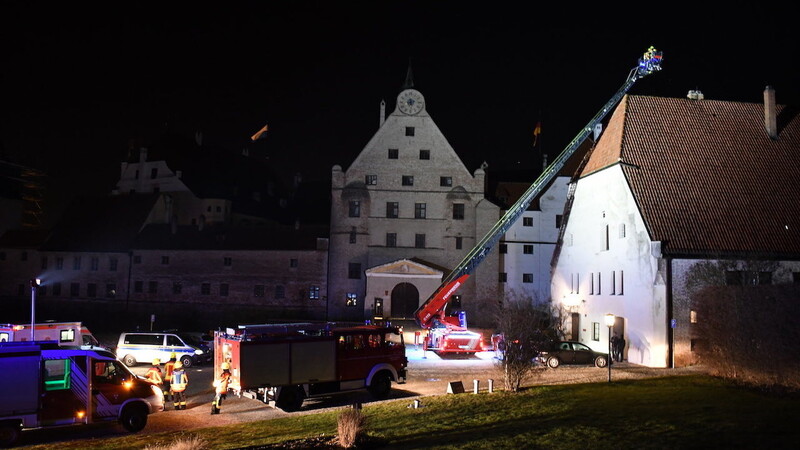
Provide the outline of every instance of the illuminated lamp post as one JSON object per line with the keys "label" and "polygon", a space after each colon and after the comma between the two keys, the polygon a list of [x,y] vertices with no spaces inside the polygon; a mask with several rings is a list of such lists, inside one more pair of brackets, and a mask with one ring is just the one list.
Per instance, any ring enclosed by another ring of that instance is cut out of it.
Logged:
{"label": "illuminated lamp post", "polygon": [[612,352],[611,347],[611,343],[612,329],[615,323],[615,318],[614,314],[605,314],[605,323],[607,326],[609,331],[608,334],[608,354],[607,358],[608,376],[608,382],[611,383],[611,356]]}
{"label": "illuminated lamp post", "polygon": [[42,281],[38,278],[30,280],[31,292],[31,341],[35,341],[35,309],[36,293]]}

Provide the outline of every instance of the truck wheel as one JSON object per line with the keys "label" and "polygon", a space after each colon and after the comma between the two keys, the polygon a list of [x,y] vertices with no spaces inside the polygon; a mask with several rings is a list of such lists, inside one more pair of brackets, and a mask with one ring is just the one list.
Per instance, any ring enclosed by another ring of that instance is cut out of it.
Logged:
{"label": "truck wheel", "polygon": [[0,447],[10,447],[14,445],[19,438],[21,432],[20,428],[20,424],[12,421],[7,421],[3,422],[0,422]]}
{"label": "truck wheel", "polygon": [[142,430],[145,426],[147,422],[147,412],[142,405],[128,405],[123,411],[120,417],[120,423],[128,432],[137,432]]}
{"label": "truck wheel", "polygon": [[136,359],[131,355],[127,355],[123,358],[123,362],[126,366],[131,367],[135,366],[137,363]]}
{"label": "truck wheel", "polygon": [[389,396],[391,389],[391,377],[388,372],[382,371],[373,376],[368,390],[373,397],[380,400],[385,399]]}
{"label": "truck wheel", "polygon": [[182,364],[185,368],[191,367],[192,366],[194,361],[192,357],[187,355],[181,357],[180,360]]}
{"label": "truck wheel", "polygon": [[302,406],[304,398],[304,393],[299,386],[290,386],[282,388],[275,405],[286,412],[293,412],[299,410]]}

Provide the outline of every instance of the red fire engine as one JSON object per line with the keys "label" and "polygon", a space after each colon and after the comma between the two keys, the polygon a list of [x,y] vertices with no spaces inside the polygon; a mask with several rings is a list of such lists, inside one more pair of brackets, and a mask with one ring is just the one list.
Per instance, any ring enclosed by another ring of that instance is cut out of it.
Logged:
{"label": "red fire engine", "polygon": [[261,400],[270,405],[288,412],[298,410],[306,397],[365,388],[378,400],[389,397],[392,381],[405,383],[407,363],[402,333],[398,327],[369,325],[355,326],[344,326],[334,323],[293,323],[284,324],[242,325],[235,329],[214,332],[215,377],[220,375],[222,362],[230,362],[232,378],[229,387],[235,394]]}

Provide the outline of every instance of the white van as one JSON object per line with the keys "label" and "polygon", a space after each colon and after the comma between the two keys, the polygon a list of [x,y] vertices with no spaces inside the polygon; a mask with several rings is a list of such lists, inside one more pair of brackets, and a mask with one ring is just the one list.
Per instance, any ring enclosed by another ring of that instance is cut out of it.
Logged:
{"label": "white van", "polygon": [[175,353],[176,359],[182,363],[185,368],[197,364],[209,362],[212,357],[211,351],[202,345],[192,341],[187,337],[182,337],[175,333],[155,332],[128,332],[120,335],[116,351],[117,359],[130,367],[142,363],[150,364],[155,357],[164,362],[169,361],[171,353]]}

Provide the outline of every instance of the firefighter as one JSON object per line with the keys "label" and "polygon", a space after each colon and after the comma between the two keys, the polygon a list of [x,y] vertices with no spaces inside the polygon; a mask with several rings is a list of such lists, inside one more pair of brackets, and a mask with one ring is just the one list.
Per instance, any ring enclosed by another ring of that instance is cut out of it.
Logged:
{"label": "firefighter", "polygon": [[186,403],[185,390],[188,385],[188,377],[180,361],[176,361],[174,364],[174,369],[172,373],[171,386],[171,392],[173,396],[173,403],[176,410],[186,410]]}
{"label": "firefighter", "polygon": [[216,394],[212,403],[211,414],[219,414],[221,409],[222,402],[226,397],[231,375],[230,368],[230,363],[224,361],[221,366],[222,372],[219,378],[213,381],[213,385]]}
{"label": "firefighter", "polygon": [[148,371],[144,377],[152,384],[158,386],[163,389],[163,380],[162,373],[160,367],[160,363],[161,363],[159,358],[155,358],[152,362],[152,367]]}
{"label": "firefighter", "polygon": [[[167,401],[174,401],[171,391],[171,382],[176,361],[177,356],[175,352],[171,352],[169,361],[165,364],[164,371],[163,384],[162,386],[164,398],[164,410],[167,410]],[[175,405],[173,402],[173,406]]]}

